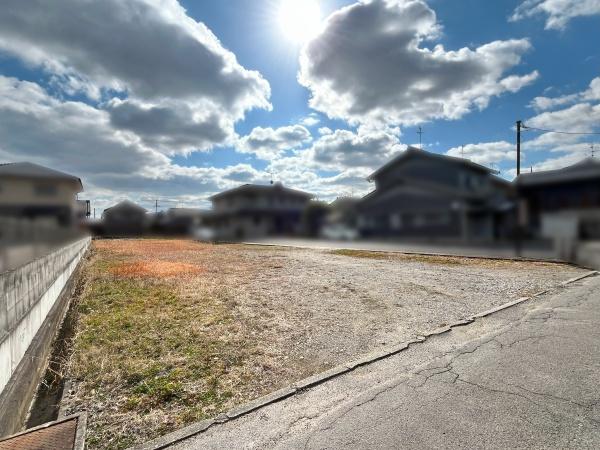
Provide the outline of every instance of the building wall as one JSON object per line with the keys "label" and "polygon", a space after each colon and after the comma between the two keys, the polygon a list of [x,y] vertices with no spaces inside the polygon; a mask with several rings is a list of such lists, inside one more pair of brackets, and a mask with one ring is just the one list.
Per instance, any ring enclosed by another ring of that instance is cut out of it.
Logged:
{"label": "building wall", "polygon": [[220,213],[239,210],[240,209],[291,209],[296,208],[301,210],[308,203],[308,199],[287,195],[284,193],[279,194],[275,193],[257,195],[237,194],[222,198],[217,199],[213,201],[213,209],[216,213]]}
{"label": "building wall", "polygon": [[73,183],[68,181],[55,180],[51,181],[19,179],[6,177],[0,180],[0,205],[8,206],[31,205],[52,206],[63,205],[75,210],[76,208],[76,190]]}

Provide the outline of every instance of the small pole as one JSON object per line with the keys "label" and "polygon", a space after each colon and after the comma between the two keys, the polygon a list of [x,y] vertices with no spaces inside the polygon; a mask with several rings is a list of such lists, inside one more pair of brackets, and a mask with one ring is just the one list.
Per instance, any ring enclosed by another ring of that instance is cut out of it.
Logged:
{"label": "small pole", "polygon": [[522,122],[523,121],[519,120],[516,122],[517,126],[517,176],[520,175],[521,167],[521,132]]}
{"label": "small pole", "polygon": [[593,142],[590,147],[591,147],[591,157],[594,158],[595,156],[595,148],[594,148],[595,146]]}
{"label": "small pole", "polygon": [[95,220],[96,216],[96,208],[93,208],[93,217]]}
{"label": "small pole", "polygon": [[418,129],[417,133],[419,136],[419,147],[422,151],[422,134],[424,133],[421,126],[419,126]]}
{"label": "small pole", "polygon": [[157,213],[158,209],[158,199],[156,199],[155,202],[155,213]]}

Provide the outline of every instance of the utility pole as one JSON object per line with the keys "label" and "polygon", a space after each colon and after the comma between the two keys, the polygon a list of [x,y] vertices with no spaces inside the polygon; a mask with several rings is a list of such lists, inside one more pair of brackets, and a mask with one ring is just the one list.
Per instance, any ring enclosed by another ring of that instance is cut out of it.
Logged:
{"label": "utility pole", "polygon": [[93,217],[95,220],[96,216],[96,208],[93,208]]}
{"label": "utility pole", "polygon": [[419,126],[418,129],[417,133],[419,136],[419,147],[422,151],[422,134],[424,133],[421,126]]}
{"label": "utility pole", "polygon": [[519,120],[516,122],[517,128],[517,176],[521,175],[520,174],[521,168],[521,134],[522,122],[523,121]]}
{"label": "utility pole", "polygon": [[158,209],[158,199],[156,199],[155,202],[155,212],[157,215]]}

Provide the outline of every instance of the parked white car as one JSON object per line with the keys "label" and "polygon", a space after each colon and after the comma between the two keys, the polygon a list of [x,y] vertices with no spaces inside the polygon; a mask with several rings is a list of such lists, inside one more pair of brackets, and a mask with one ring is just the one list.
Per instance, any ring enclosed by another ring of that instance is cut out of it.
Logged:
{"label": "parked white car", "polygon": [[359,234],[357,230],[342,224],[325,225],[321,232],[321,237],[332,240],[355,240],[359,238]]}

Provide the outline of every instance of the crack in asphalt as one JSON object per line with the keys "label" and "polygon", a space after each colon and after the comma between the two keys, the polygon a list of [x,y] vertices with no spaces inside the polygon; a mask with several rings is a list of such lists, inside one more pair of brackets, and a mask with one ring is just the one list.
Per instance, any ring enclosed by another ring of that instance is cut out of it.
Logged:
{"label": "crack in asphalt", "polygon": [[[438,356],[425,367],[411,374],[406,378],[395,382],[379,390],[365,399],[349,405],[341,414],[335,416],[326,426],[317,428],[311,432],[304,443],[304,449],[308,448],[314,436],[320,433],[331,429],[341,420],[352,412],[375,400],[383,394],[403,385],[415,391],[421,389],[434,378],[444,374],[450,374],[454,377],[449,381],[442,382],[451,385],[458,383],[474,387],[489,393],[513,396],[532,404],[552,417],[555,422],[559,418],[567,418],[573,420],[572,415],[553,410],[547,405],[531,398],[528,394],[556,401],[570,404],[588,411],[592,410],[600,401],[584,404],[571,399],[526,388],[522,386],[510,383],[505,383],[508,388],[494,387],[469,380],[459,373],[455,366],[458,360],[468,355],[472,355],[486,345],[493,344],[497,345],[499,351],[503,351],[521,343],[534,340],[538,341],[550,338],[573,340],[573,337],[550,333],[544,334],[533,334],[507,342],[501,340],[502,336],[525,324],[535,324],[542,328],[550,321],[556,320],[574,322],[582,322],[578,319],[558,316],[558,313],[564,313],[567,308],[564,305],[532,312],[519,320],[505,326],[491,336],[479,339],[466,345],[463,349],[446,352]],[[575,301],[565,304],[573,311],[588,299],[588,295],[580,295],[575,297]],[[599,425],[600,421],[586,415],[585,419]],[[526,417],[520,417],[534,427],[536,425]],[[446,363],[434,365],[436,361],[447,359]],[[386,410],[385,415],[389,414],[399,407],[391,410]],[[439,397],[443,398],[449,395],[449,391]],[[415,379],[422,377],[417,384]]]}

